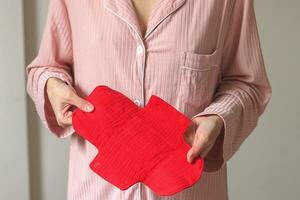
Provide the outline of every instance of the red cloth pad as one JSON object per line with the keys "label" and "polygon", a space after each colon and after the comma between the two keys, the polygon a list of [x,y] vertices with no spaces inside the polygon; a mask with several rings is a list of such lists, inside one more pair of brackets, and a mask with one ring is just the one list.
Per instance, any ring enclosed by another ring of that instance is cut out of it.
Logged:
{"label": "red cloth pad", "polygon": [[171,195],[191,186],[200,178],[202,173],[204,162],[202,158],[197,158],[193,164],[188,163],[186,159],[186,155],[190,147],[185,141],[183,137],[186,130],[191,122],[191,120],[160,98],[158,96],[152,95],[144,108],[139,107],[127,97],[121,93],[106,86],[102,85],[96,87],[86,99],[94,105],[95,109],[90,113],[75,109],[72,116],[73,126],[76,132],[98,148],[99,152],[89,166],[94,172],[122,190],[126,189],[138,182],[143,182],[156,193],[160,195]]}

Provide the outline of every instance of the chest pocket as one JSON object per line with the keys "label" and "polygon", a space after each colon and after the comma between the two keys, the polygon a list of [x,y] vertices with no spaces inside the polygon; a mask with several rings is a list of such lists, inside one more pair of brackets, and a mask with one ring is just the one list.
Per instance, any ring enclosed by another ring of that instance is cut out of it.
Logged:
{"label": "chest pocket", "polygon": [[218,49],[211,54],[201,54],[193,52],[187,51],[180,52],[180,56],[179,75],[177,89],[177,101],[176,106],[179,110],[185,114],[190,117],[197,113],[202,111],[211,101],[215,92],[217,86],[220,79],[220,73],[221,51]]}

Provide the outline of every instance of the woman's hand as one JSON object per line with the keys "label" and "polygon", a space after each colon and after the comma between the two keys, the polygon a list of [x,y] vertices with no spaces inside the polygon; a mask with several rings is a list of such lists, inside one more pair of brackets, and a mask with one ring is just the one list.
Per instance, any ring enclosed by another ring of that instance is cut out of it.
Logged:
{"label": "woman's hand", "polygon": [[187,161],[191,163],[193,162],[195,158],[199,156],[203,158],[205,157],[212,148],[224,125],[222,119],[217,115],[212,114],[212,115],[201,116],[194,118],[191,124],[186,132],[184,136],[187,143],[191,145],[191,149],[188,151],[187,156]]}
{"label": "woman's hand", "polygon": [[94,108],[92,104],[84,99],[78,96],[75,90],[72,86],[67,84],[59,78],[52,77],[47,80],[46,87],[47,94],[56,118],[57,122],[59,126],[64,127],[71,125],[72,125],[72,110],[76,107],[86,112],[91,112]]}

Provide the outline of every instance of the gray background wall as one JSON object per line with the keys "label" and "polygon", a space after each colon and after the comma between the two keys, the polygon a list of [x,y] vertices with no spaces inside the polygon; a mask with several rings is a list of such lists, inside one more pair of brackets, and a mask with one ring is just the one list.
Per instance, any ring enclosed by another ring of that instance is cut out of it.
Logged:
{"label": "gray background wall", "polygon": [[[300,153],[299,149],[300,135],[299,127],[300,111],[300,63],[299,59],[300,33],[300,1],[296,0],[283,1],[279,0],[266,0],[262,1],[255,1],[257,20],[266,66],[273,89],[272,99],[266,111],[261,118],[258,126],[230,161],[228,173],[230,200],[296,200],[300,199]],[[0,87],[2,94],[0,101],[0,111],[1,140],[0,147],[1,157],[0,174],[1,178],[0,185],[0,199],[29,199],[29,193],[32,200],[66,200],[68,156],[68,139],[60,140],[42,126],[37,116],[32,101],[25,98],[24,71],[24,66],[35,56],[40,41],[46,18],[48,0],[24,0],[24,14],[19,0],[0,0],[0,49],[1,71],[6,73],[0,73]],[[25,22],[24,34],[22,22]]]}
{"label": "gray background wall", "polygon": [[26,94],[24,89],[25,77],[23,71],[24,66],[23,21],[22,5],[19,1],[15,0],[4,1],[0,0],[0,85],[1,94],[0,99],[0,156],[0,200],[19,199],[29,200],[29,194],[28,151],[26,115]]}

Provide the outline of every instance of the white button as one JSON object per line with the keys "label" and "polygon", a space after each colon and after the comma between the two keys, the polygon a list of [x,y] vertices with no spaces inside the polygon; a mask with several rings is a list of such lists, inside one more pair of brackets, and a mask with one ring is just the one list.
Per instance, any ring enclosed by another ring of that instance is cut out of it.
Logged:
{"label": "white button", "polygon": [[143,47],[140,45],[138,45],[136,50],[137,52],[137,54],[141,54],[143,51]]}
{"label": "white button", "polygon": [[141,106],[141,104],[140,100],[136,99],[135,98],[134,102],[137,106]]}

